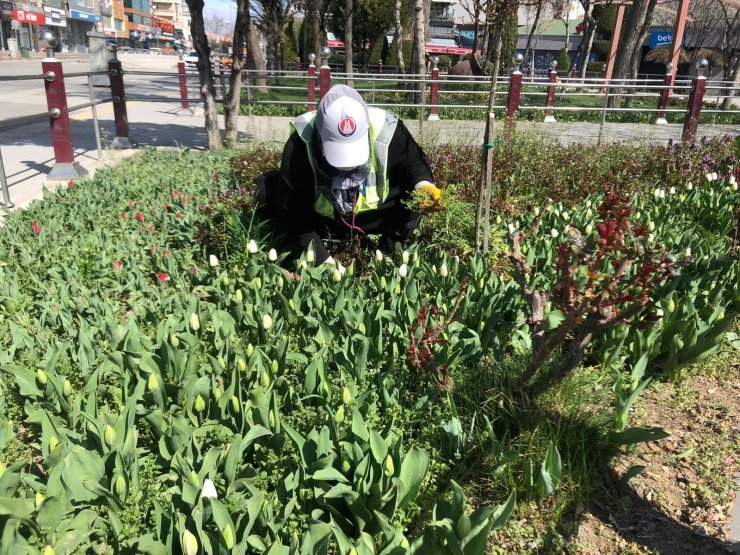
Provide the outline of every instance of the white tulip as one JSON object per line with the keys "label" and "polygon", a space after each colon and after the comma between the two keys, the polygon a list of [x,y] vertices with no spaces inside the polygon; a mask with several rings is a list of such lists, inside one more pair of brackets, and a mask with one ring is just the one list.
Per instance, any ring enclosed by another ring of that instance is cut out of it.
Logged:
{"label": "white tulip", "polygon": [[552,237],[552,238],[556,238],[559,236],[559,232],[554,228],[552,228],[550,233]]}
{"label": "white tulip", "polygon": [[209,264],[211,267],[215,267],[219,266],[219,261],[216,255],[211,254],[209,257]]}
{"label": "white tulip", "polygon": [[201,498],[206,498],[217,499],[218,495],[214,484],[211,479],[206,478],[204,481],[201,493]]}
{"label": "white tulip", "polygon": [[712,180],[714,181],[718,180],[718,173],[716,172],[712,172]]}
{"label": "white tulip", "polygon": [[273,323],[273,321],[270,315],[265,313],[262,317],[262,325],[263,329],[268,330],[272,327]]}
{"label": "white tulip", "polygon": [[736,184],[736,179],[734,175],[735,174],[731,174],[728,180],[728,183],[731,185]]}
{"label": "white tulip", "polygon": [[593,231],[593,225],[589,223],[587,225],[585,229],[585,233],[588,235],[590,235]]}
{"label": "white tulip", "polygon": [[256,242],[252,239],[248,242],[247,246],[247,250],[250,254],[254,254],[258,252],[258,247]]}
{"label": "white tulip", "polygon": [[339,269],[335,269],[332,274],[332,280],[336,283],[340,282],[342,278],[342,275]]}
{"label": "white tulip", "polygon": [[449,274],[447,265],[443,262],[440,267],[439,272],[441,277],[446,278]]}
{"label": "white tulip", "polygon": [[707,173],[705,176],[706,180],[709,182],[711,182],[713,178],[713,177],[712,173]]}
{"label": "white tulip", "polygon": [[306,262],[311,263],[313,263],[315,259],[315,254],[313,250],[312,249],[308,249],[306,253]]}
{"label": "white tulip", "polygon": [[299,264],[299,268],[302,270],[306,270],[308,267],[308,266],[305,260],[301,260]]}
{"label": "white tulip", "polygon": [[669,192],[671,195],[675,195],[676,194],[676,190],[674,186],[672,186],[669,190]]}
{"label": "white tulip", "polygon": [[663,309],[658,308],[656,311],[656,315],[660,318],[662,318],[664,315],[664,313]]}
{"label": "white tulip", "polygon": [[378,263],[382,262],[384,258],[384,257],[383,253],[379,250],[376,250],[375,253],[375,258]]}
{"label": "white tulip", "polygon": [[535,217],[538,217],[540,213],[540,211],[539,207],[535,206],[534,209],[534,213]]}
{"label": "white tulip", "polygon": [[337,269],[341,276],[344,276],[346,272],[346,267],[344,267],[340,262]]}
{"label": "white tulip", "polygon": [[665,197],[665,190],[661,188],[660,190],[659,188],[659,197],[660,199],[664,199]]}
{"label": "white tulip", "polygon": [[690,191],[693,190],[693,184],[690,180],[687,184],[686,188]]}
{"label": "white tulip", "polygon": [[738,185],[737,183],[733,183],[731,187],[732,192],[733,191],[737,191],[738,189]]}
{"label": "white tulip", "polygon": [[648,224],[648,228],[651,232],[655,230],[655,223],[652,221],[651,220]]}
{"label": "white tulip", "polygon": [[273,247],[268,253],[268,259],[273,262],[277,260],[277,256],[278,256],[276,251]]}
{"label": "white tulip", "polygon": [[402,260],[403,264],[408,264],[409,260],[409,252],[406,250],[405,249],[402,253]]}
{"label": "white tulip", "polygon": [[398,269],[398,274],[403,278],[405,278],[408,274],[408,267],[404,262]]}
{"label": "white tulip", "polygon": [[511,223],[507,225],[509,226],[508,227],[509,233],[513,235],[515,233],[516,229],[515,225]]}
{"label": "white tulip", "polygon": [[691,257],[691,249],[692,248],[688,247],[685,249],[684,256],[687,257]]}
{"label": "white tulip", "polygon": [[562,214],[562,216],[564,220],[568,220],[569,218],[569,213],[566,211],[565,210]]}
{"label": "white tulip", "polygon": [[593,214],[593,210],[592,212],[591,208],[588,208],[586,212],[586,216],[590,218]]}
{"label": "white tulip", "polygon": [[654,191],[654,198],[656,199],[660,198],[660,189],[658,188],[657,187]]}

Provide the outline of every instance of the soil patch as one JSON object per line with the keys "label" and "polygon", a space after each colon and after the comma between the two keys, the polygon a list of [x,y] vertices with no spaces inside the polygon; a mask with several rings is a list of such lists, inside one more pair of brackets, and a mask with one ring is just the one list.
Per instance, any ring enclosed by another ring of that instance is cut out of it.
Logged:
{"label": "soil patch", "polygon": [[[570,541],[570,552],[582,554],[627,553],[643,554],[664,553],[728,553],[737,548],[729,538],[735,484],[740,471],[740,363],[736,352],[718,358],[713,375],[694,375],[679,385],[655,384],[644,393],[633,417],[633,422],[662,427],[671,434],[670,438],[638,446],[634,453],[616,460],[608,470],[609,476],[601,498],[586,502],[579,517],[579,528]],[[638,465],[646,468],[625,486],[619,485],[617,480],[630,468]]]}

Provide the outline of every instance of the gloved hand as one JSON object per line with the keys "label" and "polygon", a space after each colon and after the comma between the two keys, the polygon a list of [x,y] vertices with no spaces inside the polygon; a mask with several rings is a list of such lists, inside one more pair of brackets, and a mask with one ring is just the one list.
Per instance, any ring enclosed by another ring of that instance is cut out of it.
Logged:
{"label": "gloved hand", "polygon": [[422,209],[433,211],[443,208],[441,204],[442,190],[430,183],[423,183],[417,187],[417,191],[425,193],[428,196],[422,200],[421,205]]}

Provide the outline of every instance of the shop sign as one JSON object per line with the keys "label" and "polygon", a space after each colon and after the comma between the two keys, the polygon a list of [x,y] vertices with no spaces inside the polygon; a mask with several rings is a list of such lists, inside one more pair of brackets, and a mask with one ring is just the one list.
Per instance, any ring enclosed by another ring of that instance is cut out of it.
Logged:
{"label": "shop sign", "polygon": [[69,10],[69,16],[70,18],[79,20],[86,21],[93,23],[97,23],[102,21],[101,15],[91,14],[86,12],[82,12],[75,10]]}
{"label": "shop sign", "polygon": [[13,19],[21,23],[25,23],[39,25],[45,25],[46,23],[45,17],[43,13],[34,12],[23,10],[13,10]]}
{"label": "shop sign", "polygon": [[8,1],[0,1],[0,19],[8,21],[13,19],[13,3]]}
{"label": "shop sign", "polygon": [[66,27],[66,14],[64,10],[48,7],[44,7],[44,13],[45,17],[47,26],[51,26]]}

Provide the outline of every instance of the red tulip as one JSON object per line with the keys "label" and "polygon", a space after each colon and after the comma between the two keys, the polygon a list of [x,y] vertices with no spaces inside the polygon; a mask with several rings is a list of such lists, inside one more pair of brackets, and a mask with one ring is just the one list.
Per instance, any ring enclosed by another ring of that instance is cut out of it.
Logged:
{"label": "red tulip", "polygon": [[121,219],[125,220],[127,216],[125,212],[122,212],[120,218],[121,216]]}
{"label": "red tulip", "polygon": [[39,224],[35,221],[32,222],[32,227],[34,234],[39,234],[41,230]]}
{"label": "red tulip", "polygon": [[164,205],[165,210],[169,210],[170,206],[168,202],[165,202]]}
{"label": "red tulip", "polygon": [[120,261],[116,259],[115,259],[113,263],[113,266],[115,270],[120,271],[122,270],[122,265]]}
{"label": "red tulip", "polygon": [[74,181],[73,180],[69,180],[68,183],[68,188],[72,189],[74,185]]}
{"label": "red tulip", "polygon": [[178,212],[176,215],[177,220],[178,219],[182,219],[183,216],[182,213]]}
{"label": "red tulip", "polygon": [[138,211],[136,214],[136,220],[140,222],[144,220],[144,216],[142,212]]}
{"label": "red tulip", "polygon": [[155,227],[152,225],[150,225],[148,229],[148,230],[150,234],[154,234],[155,232]]}
{"label": "red tulip", "polygon": [[163,251],[163,255],[166,256],[168,256],[172,254],[172,251],[170,249],[166,249]]}
{"label": "red tulip", "polygon": [[152,245],[150,248],[150,250],[152,254],[156,254],[157,252],[157,247],[156,245]]}
{"label": "red tulip", "polygon": [[157,278],[160,284],[168,280],[170,278],[169,277],[166,273],[162,272],[161,272],[157,274]]}

